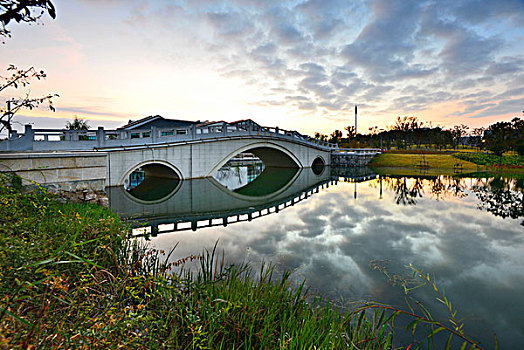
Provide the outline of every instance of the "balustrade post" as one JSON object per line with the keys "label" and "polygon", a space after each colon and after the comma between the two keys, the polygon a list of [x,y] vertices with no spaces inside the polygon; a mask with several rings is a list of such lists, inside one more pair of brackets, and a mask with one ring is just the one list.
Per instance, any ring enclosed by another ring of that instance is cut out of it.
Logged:
{"label": "balustrade post", "polygon": [[34,139],[34,131],[32,129],[32,125],[27,124],[27,125],[24,126],[24,136],[26,137],[30,137],[33,141]]}
{"label": "balustrade post", "polygon": [[98,127],[96,136],[97,142],[98,147],[103,147],[105,144],[105,134],[104,127]]}
{"label": "balustrade post", "polygon": [[158,139],[158,128],[156,126],[152,126],[151,129],[151,138],[153,143],[156,143]]}
{"label": "balustrade post", "polygon": [[196,137],[196,129],[195,125],[191,125],[191,135],[192,139],[195,139]]}
{"label": "balustrade post", "polygon": [[227,134],[227,127],[228,127],[227,123],[223,123],[222,126],[222,132],[225,137]]}
{"label": "balustrade post", "polygon": [[78,131],[72,131],[72,141],[79,141],[79,138]]}

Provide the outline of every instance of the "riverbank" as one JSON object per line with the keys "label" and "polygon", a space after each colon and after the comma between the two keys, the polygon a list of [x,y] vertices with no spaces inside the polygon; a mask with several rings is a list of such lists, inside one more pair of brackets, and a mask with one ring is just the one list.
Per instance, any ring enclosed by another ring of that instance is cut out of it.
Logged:
{"label": "riverbank", "polygon": [[506,174],[524,174],[524,164],[515,163],[512,157],[509,165],[496,166],[491,163],[485,163],[484,157],[476,157],[472,155],[465,156],[461,153],[427,152],[414,151],[410,152],[404,151],[392,151],[375,156],[368,165],[383,175],[393,173],[400,175],[428,175],[432,176],[443,175],[451,175],[473,173],[484,172],[488,171]]}
{"label": "riverbank", "polygon": [[[61,203],[55,196],[42,189],[27,191],[17,177],[9,179],[0,174],[0,296],[0,344],[6,348],[138,348],[224,349],[245,348],[350,348],[353,344],[360,349],[386,349],[392,346],[391,320],[382,309],[375,312],[340,312],[330,303],[307,294],[303,287],[290,285],[287,273],[280,277],[273,276],[271,266],[255,274],[248,266],[228,266],[213,252],[190,256],[171,264],[162,263],[165,252],[149,250],[127,239],[127,229],[114,213],[105,208],[92,204]],[[182,267],[192,260],[201,266],[195,273]]]}

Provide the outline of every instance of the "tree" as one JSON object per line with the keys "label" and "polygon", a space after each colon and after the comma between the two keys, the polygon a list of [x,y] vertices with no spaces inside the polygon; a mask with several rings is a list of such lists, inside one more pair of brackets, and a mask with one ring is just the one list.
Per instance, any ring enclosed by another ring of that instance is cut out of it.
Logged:
{"label": "tree", "polygon": [[403,143],[403,148],[406,148],[408,144],[413,137],[414,130],[419,129],[423,124],[423,122],[419,121],[417,117],[410,117],[406,116],[402,118],[398,116],[395,124],[390,127],[390,129],[395,131],[398,136],[397,143],[400,147]]}
{"label": "tree", "polygon": [[[517,117],[516,117],[511,121],[514,134],[513,139],[514,137],[514,144],[513,146],[515,151],[520,155],[524,155],[524,120],[521,119]],[[524,115],[524,110],[523,113]]]}
{"label": "tree", "polygon": [[482,144],[482,139],[484,135],[486,129],[483,127],[472,129],[471,136],[472,143],[475,147],[480,148]]}
{"label": "tree", "polygon": [[[36,98],[30,98],[28,92],[26,92],[24,97],[18,98],[14,98],[7,100],[7,109],[0,108],[0,132],[7,130],[10,134],[12,131],[13,118],[18,111],[25,108],[32,109],[43,103],[47,103],[50,110],[55,111],[52,103],[52,99],[59,96],[56,94],[50,94]],[[40,80],[45,78],[46,74],[43,70],[37,71],[32,67],[28,69],[20,69],[13,65],[10,65],[6,71],[11,72],[11,76],[5,77],[0,76],[0,92],[1,92],[9,88],[16,89],[23,87],[27,87],[31,82],[32,79]]]}
{"label": "tree", "polygon": [[341,131],[339,130],[335,130],[331,135],[329,142],[334,143],[340,143],[341,141],[342,136],[343,136]]}
{"label": "tree", "polygon": [[7,29],[7,25],[12,21],[19,23],[21,22],[30,23],[36,23],[44,14],[46,10],[50,17],[54,19],[56,18],[56,11],[53,4],[50,0],[0,0],[0,24],[0,37],[11,37],[10,31]]}
{"label": "tree", "polygon": [[356,137],[355,127],[353,126],[348,126],[344,128],[346,130],[347,134],[348,141],[352,138]]}
{"label": "tree", "polygon": [[469,127],[463,124],[459,125],[456,125],[450,130],[453,137],[453,145],[455,150],[461,142],[463,136],[464,138],[467,134],[467,130],[470,128]]}
{"label": "tree", "polygon": [[324,134],[320,134],[319,132],[315,132],[314,136],[316,140],[317,139],[321,141],[327,141],[328,137],[328,136]]}
{"label": "tree", "polygon": [[499,166],[501,165],[503,153],[511,149],[514,134],[511,122],[497,122],[497,123],[490,125],[487,130],[485,138],[486,144],[486,148],[494,153],[499,157]]}
{"label": "tree", "polygon": [[67,121],[65,127],[68,130],[89,130],[90,126],[88,125],[88,121],[80,118],[80,120],[76,114],[73,121]]}

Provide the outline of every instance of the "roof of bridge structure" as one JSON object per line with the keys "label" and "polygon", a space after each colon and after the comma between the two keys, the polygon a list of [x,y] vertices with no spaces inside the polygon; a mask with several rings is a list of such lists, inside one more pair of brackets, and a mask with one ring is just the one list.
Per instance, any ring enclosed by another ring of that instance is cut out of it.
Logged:
{"label": "roof of bridge structure", "polygon": [[187,126],[194,125],[198,127],[204,127],[217,126],[225,124],[230,125],[237,125],[242,126],[247,124],[254,125],[260,128],[263,127],[251,119],[244,119],[231,122],[227,122],[223,120],[215,121],[194,121],[174,119],[168,119],[163,117],[159,115],[153,115],[137,120],[131,120],[126,124],[116,129],[121,130],[128,130],[143,129],[148,128],[152,123],[157,124],[154,126],[159,126],[158,124],[163,124],[159,127],[170,127]]}
{"label": "roof of bridge structure", "polygon": [[246,123],[250,123],[260,126],[260,125],[251,119],[240,119],[242,120],[239,120],[235,121],[229,123],[231,124],[235,124]]}
{"label": "roof of bridge structure", "polygon": [[254,125],[261,129],[263,128],[262,126],[251,119],[241,119],[243,120],[238,120],[230,123],[228,124],[234,125],[238,125],[249,124]]}
{"label": "roof of bridge structure", "polygon": [[186,126],[190,125],[199,124],[201,121],[194,121],[174,119],[167,119],[159,115],[153,115],[155,116],[150,116],[134,121],[130,120],[129,123],[118,128],[118,130],[130,130],[142,128],[147,127],[148,124],[162,122],[163,127],[178,126]]}
{"label": "roof of bridge structure", "polygon": [[198,127],[206,127],[218,125],[227,124],[231,124],[222,120],[218,121],[210,121],[206,120],[206,121],[201,122],[195,125]]}

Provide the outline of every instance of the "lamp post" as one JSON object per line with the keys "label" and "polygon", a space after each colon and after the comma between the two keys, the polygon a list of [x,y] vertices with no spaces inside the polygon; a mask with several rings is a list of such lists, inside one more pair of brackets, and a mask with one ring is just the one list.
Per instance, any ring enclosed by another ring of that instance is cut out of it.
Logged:
{"label": "lamp post", "polygon": [[380,131],[380,153],[383,153],[383,137],[382,132],[385,130],[383,129],[378,130]]}

